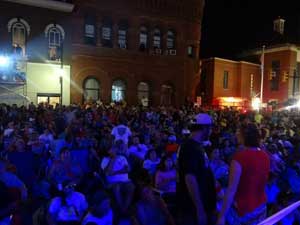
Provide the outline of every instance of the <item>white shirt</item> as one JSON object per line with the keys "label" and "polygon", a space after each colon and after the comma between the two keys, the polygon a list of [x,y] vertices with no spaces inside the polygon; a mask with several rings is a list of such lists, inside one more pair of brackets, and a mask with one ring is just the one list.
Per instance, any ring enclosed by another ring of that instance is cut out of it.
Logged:
{"label": "white shirt", "polygon": [[[109,183],[127,182],[129,181],[128,174],[129,173],[125,173],[123,174],[119,174],[108,176],[106,178]],[[117,157],[114,163],[113,167],[113,171],[118,171],[123,169],[126,167],[128,167],[128,163],[126,158],[123,156],[115,156]],[[110,162],[111,158],[107,157],[104,157],[101,163],[101,167],[104,171],[106,169]]]}
{"label": "white shirt", "polygon": [[98,225],[112,225],[113,223],[113,213],[111,209],[108,214],[107,214],[101,218],[96,217],[94,216],[90,213],[89,212],[83,220],[82,225],[85,225],[90,222],[96,223]]}
{"label": "white shirt", "polygon": [[115,137],[115,141],[120,140],[121,140],[126,144],[128,144],[128,140],[129,138],[132,134],[130,130],[127,126],[123,125],[117,125],[119,126],[115,126],[112,130],[111,134]]}
{"label": "white shirt", "polygon": [[80,220],[82,215],[84,214],[88,207],[88,204],[86,200],[84,195],[78,192],[71,192],[66,198],[66,206],[62,205],[62,201],[61,197],[56,197],[52,199],[48,210],[49,214],[56,220],[54,221],[78,221]]}
{"label": "white shirt", "polygon": [[141,159],[142,160],[146,159],[145,158],[146,153],[147,155],[148,150],[147,146],[143,144],[138,144],[137,146],[135,145],[130,146],[129,150],[128,148],[128,153],[129,155],[132,154],[137,157]]}
{"label": "white shirt", "polygon": [[50,143],[48,144],[52,143],[53,139],[54,139],[52,134],[49,133],[48,135],[44,134],[40,135],[39,138],[40,141],[45,144],[46,143]]}
{"label": "white shirt", "polygon": [[4,136],[9,136],[14,130],[15,129],[9,128],[8,128],[4,130]]}

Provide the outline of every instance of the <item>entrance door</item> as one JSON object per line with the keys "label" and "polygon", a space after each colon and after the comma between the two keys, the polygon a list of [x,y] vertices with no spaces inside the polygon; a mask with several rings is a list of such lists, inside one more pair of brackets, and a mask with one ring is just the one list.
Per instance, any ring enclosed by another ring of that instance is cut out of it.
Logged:
{"label": "entrance door", "polygon": [[55,106],[55,105],[60,103],[60,95],[58,94],[50,94],[38,93],[37,96],[37,104],[44,103],[46,103],[50,105]]}

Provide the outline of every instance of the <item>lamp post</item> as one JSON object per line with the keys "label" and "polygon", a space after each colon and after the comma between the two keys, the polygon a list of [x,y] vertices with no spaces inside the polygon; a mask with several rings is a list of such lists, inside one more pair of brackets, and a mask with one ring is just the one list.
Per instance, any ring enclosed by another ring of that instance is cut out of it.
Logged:
{"label": "lamp post", "polygon": [[63,98],[63,72],[64,74],[63,67],[64,64],[63,59],[63,52],[64,54],[63,50],[64,46],[63,44],[64,44],[62,40],[61,42],[61,47],[60,45],[61,50],[60,63],[61,61],[60,68],[59,80],[60,84],[60,105],[62,108]]}

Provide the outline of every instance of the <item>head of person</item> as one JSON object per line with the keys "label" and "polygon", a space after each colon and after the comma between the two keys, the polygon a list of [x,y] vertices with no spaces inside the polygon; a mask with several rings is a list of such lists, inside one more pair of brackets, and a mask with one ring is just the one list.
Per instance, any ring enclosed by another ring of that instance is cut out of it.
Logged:
{"label": "head of person", "polygon": [[91,213],[96,217],[100,218],[108,214],[111,209],[111,205],[109,196],[105,192],[101,191],[97,191],[92,197],[92,198],[90,202],[91,206]]}
{"label": "head of person", "polygon": [[44,130],[44,134],[47,135],[50,133],[49,129],[47,128],[45,129]]}
{"label": "head of person", "polygon": [[174,135],[170,135],[168,138],[168,142],[172,144],[176,143],[176,136]]}
{"label": "head of person", "polygon": [[165,156],[161,159],[158,169],[162,171],[169,171],[173,169],[174,169],[174,164],[172,158],[167,156]]}
{"label": "head of person", "polygon": [[212,117],[205,113],[200,113],[198,114],[197,114],[192,122],[191,122],[190,126],[191,136],[195,139],[200,142],[208,140],[211,133],[212,128],[213,124],[213,120]]}
{"label": "head of person", "polygon": [[110,145],[110,148],[108,150],[108,155],[113,158],[116,157],[116,156],[118,152],[118,146],[116,145]]}
{"label": "head of person", "polygon": [[140,144],[140,141],[138,136],[134,136],[132,142],[133,140],[133,145],[137,145]]}
{"label": "head of person", "polygon": [[219,160],[220,158],[220,153],[219,148],[218,150],[217,148],[213,150],[211,154],[211,160]]}
{"label": "head of person", "polygon": [[25,143],[23,139],[19,138],[18,140],[17,138],[15,145],[16,151],[21,152],[25,151]]}
{"label": "head of person", "polygon": [[66,147],[65,147],[61,149],[60,154],[60,159],[65,162],[70,161],[71,159],[71,155],[69,149]]}
{"label": "head of person", "polygon": [[146,158],[152,161],[156,161],[157,159],[157,154],[155,150],[154,149],[150,149],[147,153]]}
{"label": "head of person", "polygon": [[238,144],[243,145],[246,147],[256,148],[260,147],[261,139],[260,131],[259,130],[257,126],[253,123],[250,123],[243,125],[237,130],[237,134]]}

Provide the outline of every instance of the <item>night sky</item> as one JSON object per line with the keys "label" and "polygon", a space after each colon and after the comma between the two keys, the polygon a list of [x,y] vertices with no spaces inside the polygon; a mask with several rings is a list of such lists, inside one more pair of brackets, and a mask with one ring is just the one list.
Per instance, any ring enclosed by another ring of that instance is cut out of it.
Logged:
{"label": "night sky", "polygon": [[290,42],[295,43],[300,41],[300,0],[283,0],[279,1],[275,0],[206,0],[206,4],[204,12],[201,46],[201,57],[206,58],[214,56],[217,57],[225,57],[231,59],[235,59],[237,54],[244,50],[261,47],[263,44],[267,45],[272,42],[274,38],[273,27],[273,20],[279,16],[285,19],[285,38]]}

